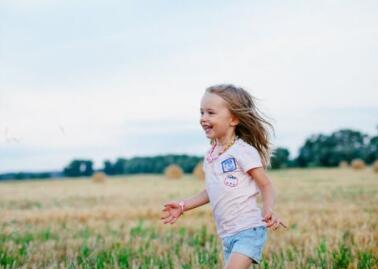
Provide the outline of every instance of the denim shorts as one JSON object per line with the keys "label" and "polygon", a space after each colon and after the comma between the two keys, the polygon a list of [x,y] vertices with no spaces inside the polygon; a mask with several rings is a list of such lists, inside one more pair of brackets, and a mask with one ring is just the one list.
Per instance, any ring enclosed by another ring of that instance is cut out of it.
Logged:
{"label": "denim shorts", "polygon": [[267,237],[267,230],[266,226],[258,226],[260,227],[255,227],[243,230],[233,235],[224,237],[223,239],[224,261],[225,265],[232,252],[236,252],[244,255],[252,259],[253,263],[259,264],[261,259],[263,247],[264,247]]}

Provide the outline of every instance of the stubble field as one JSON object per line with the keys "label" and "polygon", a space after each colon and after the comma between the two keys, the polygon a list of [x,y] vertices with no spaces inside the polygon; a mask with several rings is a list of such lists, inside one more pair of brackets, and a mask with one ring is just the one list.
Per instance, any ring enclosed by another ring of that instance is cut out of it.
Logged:
{"label": "stubble field", "polygon": [[[180,180],[169,180],[161,176],[139,175],[108,178],[105,183],[93,183],[89,178],[42,181],[20,181],[0,182],[0,268],[184,268],[223,268],[223,258],[221,242],[217,237],[209,205],[187,212],[175,225],[163,225],[160,220],[162,204],[167,201],[191,196],[204,189],[204,183],[189,175]],[[262,268],[378,268],[378,174],[369,169],[354,171],[350,169],[291,169],[268,172],[276,190],[276,211],[289,225],[288,230],[269,231],[267,244],[264,250]]]}

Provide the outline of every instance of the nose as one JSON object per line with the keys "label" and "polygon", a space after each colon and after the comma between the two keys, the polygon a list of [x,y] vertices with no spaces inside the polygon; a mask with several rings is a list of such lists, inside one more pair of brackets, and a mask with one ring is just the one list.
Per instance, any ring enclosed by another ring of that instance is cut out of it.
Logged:
{"label": "nose", "polygon": [[201,114],[200,121],[201,124],[207,120],[207,118],[206,113],[202,113],[204,114]]}

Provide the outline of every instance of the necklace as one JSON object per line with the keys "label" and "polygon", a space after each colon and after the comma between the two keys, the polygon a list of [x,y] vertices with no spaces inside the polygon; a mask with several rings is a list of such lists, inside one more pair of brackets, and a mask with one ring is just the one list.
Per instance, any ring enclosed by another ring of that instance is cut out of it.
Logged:
{"label": "necklace", "polygon": [[210,163],[217,159],[218,159],[218,157],[230,148],[235,142],[238,138],[236,135],[231,141],[227,144],[226,145],[215,157],[212,156],[215,149],[217,145],[217,143],[214,143],[214,144],[210,150],[207,155],[207,161]]}

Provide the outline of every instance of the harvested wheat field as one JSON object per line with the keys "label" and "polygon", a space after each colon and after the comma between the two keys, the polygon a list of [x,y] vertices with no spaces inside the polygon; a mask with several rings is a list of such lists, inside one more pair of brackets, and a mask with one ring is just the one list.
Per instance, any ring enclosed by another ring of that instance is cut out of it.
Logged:
{"label": "harvested wheat field", "polygon": [[[166,201],[190,196],[203,189],[205,183],[192,176],[185,176],[178,180],[169,180],[162,176],[141,175],[109,178],[105,182],[95,183],[88,178],[44,181],[13,181],[0,183],[0,268],[189,268],[223,268],[222,248],[216,233],[209,205],[187,212],[175,225],[163,225],[160,220],[162,205]],[[339,169],[300,169],[273,171],[268,172],[276,188],[276,211],[289,225],[288,230],[269,231],[269,237],[260,268],[378,268],[378,175],[371,169],[357,170]]]}

